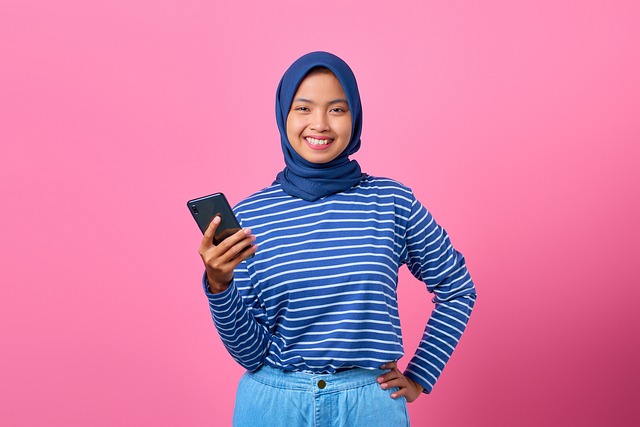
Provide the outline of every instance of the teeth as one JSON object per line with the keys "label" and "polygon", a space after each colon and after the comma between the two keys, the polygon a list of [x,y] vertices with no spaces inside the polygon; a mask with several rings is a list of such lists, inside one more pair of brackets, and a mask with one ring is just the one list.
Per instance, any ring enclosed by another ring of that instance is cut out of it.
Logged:
{"label": "teeth", "polygon": [[328,139],[321,140],[309,137],[304,138],[311,144],[316,145],[326,145],[332,140]]}

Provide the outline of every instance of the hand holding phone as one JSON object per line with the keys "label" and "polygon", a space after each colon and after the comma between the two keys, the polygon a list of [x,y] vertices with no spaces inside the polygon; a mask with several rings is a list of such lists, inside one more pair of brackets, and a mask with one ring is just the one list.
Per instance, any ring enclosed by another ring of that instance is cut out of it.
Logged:
{"label": "hand holding phone", "polygon": [[245,259],[252,257],[258,247],[254,244],[255,238],[248,229],[241,228],[222,192],[204,197],[191,200],[187,203],[192,214],[203,234],[203,238],[200,245],[199,252],[205,266],[210,292],[217,293],[222,292],[227,289],[233,277],[233,270]]}

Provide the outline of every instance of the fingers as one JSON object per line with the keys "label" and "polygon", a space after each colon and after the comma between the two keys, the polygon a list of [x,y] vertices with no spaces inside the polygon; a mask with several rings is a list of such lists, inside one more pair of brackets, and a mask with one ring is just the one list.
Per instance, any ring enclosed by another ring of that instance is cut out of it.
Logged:
{"label": "fingers", "polygon": [[397,369],[397,362],[393,361],[384,364],[380,366],[380,369],[391,369],[389,370]]}
{"label": "fingers", "polygon": [[378,377],[378,382],[383,383],[389,381],[402,375],[397,367],[397,363],[395,362],[389,362],[381,365],[380,369],[390,370],[390,371]]}
{"label": "fingers", "polygon": [[209,247],[213,245],[213,238],[218,227],[221,221],[221,217],[217,214],[212,220],[206,230],[203,236],[201,247]]}
{"label": "fingers", "polygon": [[382,365],[380,369],[390,369],[390,371],[382,375],[377,378],[377,382],[381,385],[381,388],[386,390],[391,387],[400,387],[399,380],[400,378],[404,378],[397,368],[396,362],[389,362]]}
{"label": "fingers", "polygon": [[397,378],[390,380],[386,381],[381,384],[381,388],[386,389],[397,387],[401,389],[406,388],[408,384],[405,378]]}
{"label": "fingers", "polygon": [[219,278],[221,282],[228,282],[234,270],[240,262],[254,253],[257,249],[257,245],[252,244],[255,240],[255,236],[250,234],[250,229],[242,229],[226,239],[218,245],[207,246],[203,244],[200,248],[200,253],[208,273],[209,277]]}
{"label": "fingers", "polygon": [[256,238],[249,229],[241,229],[225,239],[217,245],[213,244],[213,239],[221,221],[221,217],[214,217],[205,232],[199,249],[199,253],[206,268],[207,276],[211,291],[222,291],[227,288],[233,277],[233,271],[241,262],[254,254],[257,249],[257,245],[253,244]]}
{"label": "fingers", "polygon": [[394,388],[399,388],[391,394],[391,398],[396,399],[402,396],[406,398],[408,402],[412,402],[418,398],[422,392],[422,387],[417,384],[400,372],[396,362],[389,362],[382,365],[380,369],[390,369],[390,371],[378,377],[377,380],[383,390]]}
{"label": "fingers", "polygon": [[383,389],[387,389],[393,387],[401,387],[404,383],[404,376],[398,372],[392,371],[388,373],[378,377],[377,381]]}
{"label": "fingers", "polygon": [[[252,244],[255,240],[255,236],[251,234],[251,229],[241,229],[221,242],[217,246],[220,261],[226,263],[236,259],[236,258],[240,258],[236,265],[251,254],[244,254],[243,252],[249,249],[254,249]],[[244,256],[239,256],[242,252]]]}
{"label": "fingers", "polygon": [[[221,222],[221,217],[217,214],[212,220],[205,231],[200,245],[199,252],[203,257],[205,253],[211,252],[213,248],[219,248],[211,255],[215,258],[221,258],[221,262],[227,262],[235,257],[244,250],[250,247],[255,238],[249,229],[242,229],[226,238],[216,246],[213,242],[217,230]],[[247,253],[247,256],[252,255]]]}
{"label": "fingers", "polygon": [[391,398],[396,399],[403,396],[407,399],[407,402],[412,402],[417,399],[420,395],[422,391],[416,384],[407,377],[402,376],[391,380],[384,382],[380,385],[383,390],[397,388],[397,390],[393,391],[390,396]]}
{"label": "fingers", "polygon": [[[244,246],[240,248],[236,255],[227,261],[230,267],[234,269],[243,261],[247,259],[253,255],[257,250],[258,246],[249,242],[248,246]],[[235,245],[238,246],[244,245],[244,240],[241,244]],[[231,252],[236,252],[235,248],[233,251],[226,252],[228,253]]]}

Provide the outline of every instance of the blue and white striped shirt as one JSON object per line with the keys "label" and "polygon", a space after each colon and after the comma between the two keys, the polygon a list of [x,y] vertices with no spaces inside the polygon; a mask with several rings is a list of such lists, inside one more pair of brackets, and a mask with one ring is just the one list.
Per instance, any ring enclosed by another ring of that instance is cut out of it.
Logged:
{"label": "blue and white striped shirt", "polygon": [[378,368],[381,364],[400,359],[404,353],[396,293],[399,266],[406,264],[414,276],[425,283],[429,292],[434,293],[435,308],[426,326],[423,339],[404,373],[430,392],[451,355],[465,328],[475,301],[475,288],[465,265],[463,256],[453,248],[446,233],[414,196],[410,189],[389,178],[368,177],[351,189],[311,202],[288,196],[277,183],[249,197],[233,208],[241,223],[255,234],[258,250],[253,258],[243,262],[236,268],[231,286],[220,294],[209,294],[205,274],[204,285],[215,324],[224,344],[234,359],[248,370],[256,370],[263,364],[281,369],[330,374],[345,367]]}

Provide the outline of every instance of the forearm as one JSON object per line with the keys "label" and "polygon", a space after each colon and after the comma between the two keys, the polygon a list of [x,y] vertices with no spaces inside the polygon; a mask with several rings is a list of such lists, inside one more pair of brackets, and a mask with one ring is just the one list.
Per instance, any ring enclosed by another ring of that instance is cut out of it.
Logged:
{"label": "forearm", "polygon": [[233,281],[228,288],[221,292],[214,294],[210,292],[207,280],[202,280],[209,301],[209,305],[214,323],[223,343],[232,357],[241,365],[248,370],[252,371],[261,366],[269,346],[270,336],[265,327],[256,320],[251,312],[243,303],[242,298],[238,292]]}
{"label": "forearm", "polygon": [[438,303],[427,323],[423,337],[414,356],[406,368],[405,375],[424,387],[424,391],[428,393],[432,390],[458,343],[465,329],[475,302],[475,293]]}

